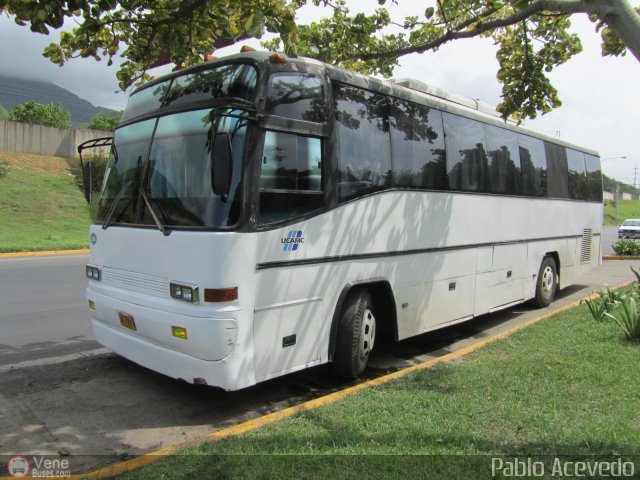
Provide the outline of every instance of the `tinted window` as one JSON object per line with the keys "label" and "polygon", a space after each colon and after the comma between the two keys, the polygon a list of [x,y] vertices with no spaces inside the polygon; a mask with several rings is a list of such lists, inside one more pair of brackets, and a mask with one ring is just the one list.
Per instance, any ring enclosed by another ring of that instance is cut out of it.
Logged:
{"label": "tinted window", "polygon": [[[238,118],[221,116],[212,117],[211,111],[207,109],[179,113],[160,117],[156,129],[149,158],[148,175],[148,198],[166,225],[182,226],[225,227],[235,225],[240,217],[241,184],[246,132],[248,123]],[[212,163],[209,139],[212,126],[218,132],[229,133],[232,149],[231,183],[229,193],[223,198],[213,192]],[[149,209],[144,209],[141,221],[146,224],[155,224]],[[241,111],[228,109],[224,113],[239,116]]]}
{"label": "tinted window", "polygon": [[505,129],[489,125],[485,125],[485,129],[487,141],[489,167],[489,189],[492,193],[509,194],[520,194],[521,190],[520,167],[520,163],[518,141],[516,133]]}
{"label": "tinted window", "polygon": [[488,172],[484,129],[483,124],[474,120],[446,113],[443,113],[444,126],[446,137],[446,160],[449,188],[453,190],[474,191],[486,191],[488,186],[487,176]]}
{"label": "tinted window", "polygon": [[257,72],[254,67],[242,64],[222,66],[176,77],[163,104],[173,106],[223,97],[253,100],[257,81]]}
{"label": "tinted window", "polygon": [[326,118],[326,107],[323,87],[321,79],[313,75],[297,73],[280,73],[270,76],[266,109],[268,113],[289,118],[297,119],[315,122],[324,122]]}
{"label": "tinted window", "polygon": [[568,170],[568,178],[569,198],[584,200],[586,199],[586,178],[584,154],[580,152],[570,149],[566,149]]}
{"label": "tinted window", "polygon": [[111,221],[127,223],[133,223],[137,221],[137,213],[134,208],[128,208],[135,202],[138,193],[135,188],[142,180],[142,167],[147,158],[156,121],[156,119],[135,123],[126,127],[122,127],[116,130],[112,150],[104,177],[97,219],[101,221],[106,219],[107,214],[112,207],[113,201],[121,194],[120,204],[115,209]]}
{"label": "tinted window", "polygon": [[594,201],[602,201],[602,181],[600,159],[594,155],[585,154],[586,173],[587,177],[585,191],[587,200]]}
{"label": "tinted window", "polygon": [[322,144],[320,139],[279,132],[267,131],[265,136],[260,179],[260,202],[259,223],[263,224],[276,222],[303,215],[324,205],[324,197],[322,191]]}
{"label": "tinted window", "polygon": [[568,177],[568,172],[566,151],[564,147],[548,142],[544,142],[547,162],[548,182],[548,196],[551,198],[569,198]]}
{"label": "tinted window", "polygon": [[334,91],[336,106],[336,113],[338,140],[339,198],[343,200],[384,188],[391,185],[390,140],[388,131],[387,102],[385,97],[361,89],[337,84]]}
{"label": "tinted window", "polygon": [[521,191],[522,195],[535,196],[545,196],[547,191],[547,179],[546,160],[543,141],[535,138],[524,135],[518,135],[518,141],[521,167],[522,187]]}
{"label": "tinted window", "polygon": [[168,105],[173,106],[221,97],[238,98],[253,100],[257,81],[257,71],[253,66],[241,64],[224,65],[201,71],[180,76],[138,91],[132,95],[122,118],[124,121]]}
{"label": "tinted window", "polygon": [[169,90],[171,80],[169,80],[139,91],[133,94],[130,98],[126,108],[122,116],[122,122],[140,115],[150,112],[159,108],[163,103]]}
{"label": "tinted window", "polygon": [[389,105],[389,117],[393,166],[394,185],[402,188],[447,189],[444,143],[444,138],[441,113],[428,107],[392,98]]}

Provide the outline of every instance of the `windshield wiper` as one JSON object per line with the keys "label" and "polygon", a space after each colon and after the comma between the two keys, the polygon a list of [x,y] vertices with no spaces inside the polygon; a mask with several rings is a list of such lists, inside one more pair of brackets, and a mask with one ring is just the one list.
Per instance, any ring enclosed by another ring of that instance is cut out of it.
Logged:
{"label": "windshield wiper", "polygon": [[171,231],[166,229],[166,228],[159,219],[156,213],[154,208],[148,198],[146,194],[144,188],[141,192],[141,195],[152,217],[158,228],[162,233],[162,234],[166,236],[170,235]]}
{"label": "windshield wiper", "polygon": [[153,205],[151,203],[146,193],[150,180],[150,174],[152,163],[153,161],[150,159],[146,162],[142,176],[142,180],[140,190],[140,194],[154,221],[161,233],[166,236],[170,235],[171,231],[172,230],[168,230],[160,220]]}
{"label": "windshield wiper", "polygon": [[111,218],[120,200],[132,182],[131,180],[128,180],[122,187],[116,196],[106,216],[101,229],[105,230],[108,228]]}

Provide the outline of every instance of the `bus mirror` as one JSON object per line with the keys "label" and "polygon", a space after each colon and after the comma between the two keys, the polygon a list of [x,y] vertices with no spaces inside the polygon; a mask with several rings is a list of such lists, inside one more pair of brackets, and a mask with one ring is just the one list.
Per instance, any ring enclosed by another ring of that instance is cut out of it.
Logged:
{"label": "bus mirror", "polygon": [[232,168],[233,158],[231,140],[230,136],[228,132],[219,132],[214,134],[211,151],[211,171],[213,190],[215,194],[225,197],[229,194],[232,175]]}

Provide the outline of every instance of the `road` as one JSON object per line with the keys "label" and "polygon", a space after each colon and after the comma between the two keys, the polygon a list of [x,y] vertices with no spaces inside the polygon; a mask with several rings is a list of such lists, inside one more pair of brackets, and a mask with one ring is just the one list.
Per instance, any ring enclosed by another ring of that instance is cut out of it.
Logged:
{"label": "road", "polygon": [[[84,267],[86,256],[41,257],[0,261],[0,433],[0,455],[71,454],[73,471],[78,472],[146,453],[173,444],[200,438],[213,431],[343,388],[351,383],[334,379],[329,366],[322,366],[280,378],[237,392],[223,392],[218,389],[179,382],[147,370],[99,347],[92,339],[84,297]],[[535,310],[523,305],[396,344],[382,345],[374,351],[366,374],[370,378],[453,351],[533,318],[551,309]],[[552,308],[568,303],[605,284],[616,285],[631,279],[628,261],[611,261],[583,278],[582,282],[561,292]]]}
{"label": "road", "polygon": [[59,356],[97,348],[98,344],[94,341],[85,307],[84,291],[87,283],[84,272],[84,267],[89,256],[83,255],[69,256],[31,257],[10,259],[1,259],[0,264],[0,327],[0,366],[40,358]]}

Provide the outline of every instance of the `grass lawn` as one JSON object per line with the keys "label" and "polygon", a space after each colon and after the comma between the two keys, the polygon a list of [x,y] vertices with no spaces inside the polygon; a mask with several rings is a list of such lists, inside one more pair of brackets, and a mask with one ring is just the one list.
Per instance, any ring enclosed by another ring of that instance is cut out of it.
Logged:
{"label": "grass lawn", "polygon": [[76,182],[75,165],[70,165],[68,160],[62,158],[25,154],[0,152],[0,158],[9,164],[8,174],[0,179],[0,252],[87,248],[90,219],[89,210],[82,193]]}
{"label": "grass lawn", "polygon": [[[491,478],[491,455],[510,456],[566,455],[579,456],[606,455],[610,459],[617,455],[640,455],[640,345],[624,340],[622,334],[612,322],[596,323],[583,306],[543,321],[456,361],[418,372],[375,388],[367,389],[335,403],[235,437],[189,449],[124,476],[129,479],[184,478],[318,478]],[[549,474],[554,457],[545,457]]]}
{"label": "grass lawn", "polygon": [[624,200],[620,202],[619,217],[619,222],[615,223],[615,204],[608,202],[606,203],[604,209],[604,225],[609,226],[615,226],[621,224],[626,219],[633,218],[640,219],[640,200]]}

